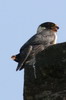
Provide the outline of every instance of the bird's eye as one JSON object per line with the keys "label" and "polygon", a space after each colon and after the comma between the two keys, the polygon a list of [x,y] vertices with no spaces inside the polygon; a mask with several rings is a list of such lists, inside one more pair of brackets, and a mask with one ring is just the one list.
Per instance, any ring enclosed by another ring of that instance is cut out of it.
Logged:
{"label": "bird's eye", "polygon": [[52,27],[56,25],[52,24],[51,24]]}

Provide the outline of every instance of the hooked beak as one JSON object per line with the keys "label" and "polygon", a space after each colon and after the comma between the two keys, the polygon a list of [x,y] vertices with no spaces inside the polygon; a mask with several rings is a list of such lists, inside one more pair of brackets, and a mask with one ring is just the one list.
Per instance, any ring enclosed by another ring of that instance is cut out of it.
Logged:
{"label": "hooked beak", "polygon": [[60,28],[56,25],[50,29],[54,30],[52,31],[58,32],[56,31]]}
{"label": "hooked beak", "polygon": [[56,28],[59,29],[59,28],[56,24]]}

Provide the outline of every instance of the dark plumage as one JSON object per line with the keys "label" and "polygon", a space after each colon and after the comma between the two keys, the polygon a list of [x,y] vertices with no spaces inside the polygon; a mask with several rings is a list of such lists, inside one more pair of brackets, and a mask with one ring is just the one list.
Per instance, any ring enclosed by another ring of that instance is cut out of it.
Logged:
{"label": "dark plumage", "polygon": [[56,42],[56,37],[57,37],[56,33],[59,28],[57,25],[51,22],[47,22],[42,24],[38,27],[37,32],[37,33],[26,42],[21,48],[19,54],[15,55],[11,57],[14,61],[18,62],[18,65],[16,71],[19,70],[23,69],[26,65],[27,63],[32,64],[36,62],[32,62],[33,60],[34,58],[35,60],[35,55],[39,52],[40,52],[49,46],[55,44]]}

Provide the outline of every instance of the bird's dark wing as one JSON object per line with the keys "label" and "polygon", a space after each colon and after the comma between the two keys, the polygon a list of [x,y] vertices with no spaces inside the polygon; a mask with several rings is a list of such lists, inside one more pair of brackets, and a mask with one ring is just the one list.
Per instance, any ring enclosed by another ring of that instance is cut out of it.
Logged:
{"label": "bird's dark wing", "polygon": [[[21,58],[20,62],[19,62],[16,70],[21,70],[24,66],[26,62],[28,57],[33,54],[37,54],[39,52],[43,50],[47,47],[53,42],[55,37],[54,36],[50,31],[45,31],[42,33],[36,34],[31,38],[21,47],[20,52],[20,58]],[[49,32],[50,32],[50,33],[49,34]]]}
{"label": "bird's dark wing", "polygon": [[20,49],[20,52],[22,52],[22,50],[25,50],[23,49],[30,45],[36,45],[40,44],[39,37],[39,36],[40,35],[36,34],[28,40]]}
{"label": "bird's dark wing", "polygon": [[[34,46],[35,45],[36,45],[40,44],[39,37],[38,36],[40,35],[35,34],[37,35],[35,35],[31,38],[21,47],[20,51],[19,55],[20,53],[20,59],[21,59],[18,63],[18,65],[16,69],[16,71],[22,69],[23,69],[24,66],[26,61],[30,54]],[[34,51],[35,53],[35,48]]]}

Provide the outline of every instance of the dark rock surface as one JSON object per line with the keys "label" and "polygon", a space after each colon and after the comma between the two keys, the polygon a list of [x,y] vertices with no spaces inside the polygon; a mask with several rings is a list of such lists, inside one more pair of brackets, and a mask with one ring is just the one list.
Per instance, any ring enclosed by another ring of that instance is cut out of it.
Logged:
{"label": "dark rock surface", "polygon": [[25,67],[24,74],[24,100],[66,100],[66,43],[59,43],[61,44],[57,44],[49,47],[43,51],[39,53],[36,57],[36,61],[35,68],[32,68],[34,67],[27,65],[29,66]]}

